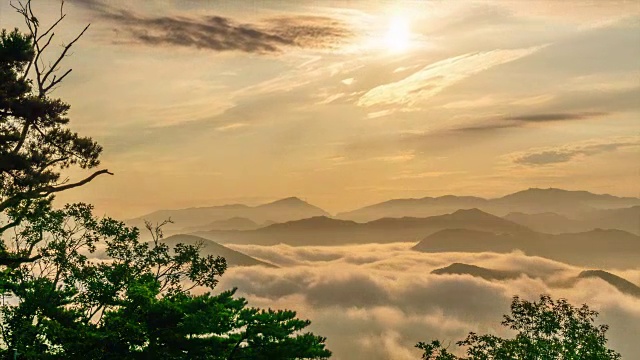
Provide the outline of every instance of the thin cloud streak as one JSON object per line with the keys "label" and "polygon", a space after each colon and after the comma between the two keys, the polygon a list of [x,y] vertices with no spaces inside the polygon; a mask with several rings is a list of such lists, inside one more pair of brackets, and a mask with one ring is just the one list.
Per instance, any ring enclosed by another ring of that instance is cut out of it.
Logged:
{"label": "thin cloud streak", "polygon": [[399,81],[377,86],[367,92],[358,100],[357,105],[364,107],[368,107],[376,105],[391,104],[411,106],[422,100],[427,99],[439,93],[446,88],[468,77],[496,66],[513,61],[532,54],[547,45],[541,45],[522,49],[504,50],[496,50],[484,52],[470,53],[447,59],[431,64]]}
{"label": "thin cloud streak", "polygon": [[524,122],[545,122],[552,121],[575,120],[580,120],[609,115],[605,112],[580,112],[578,113],[548,113],[538,114],[522,115],[509,117],[505,117],[504,120],[508,120]]}
{"label": "thin cloud streak", "polygon": [[574,113],[568,112],[563,113],[547,113],[523,115],[511,116],[502,117],[499,121],[482,123],[461,127],[452,130],[455,132],[469,132],[474,133],[513,128],[519,128],[531,124],[552,122],[569,121],[586,120],[597,117],[601,117],[609,115],[611,113],[603,112],[578,112]]}
{"label": "thin cloud streak", "polygon": [[533,149],[528,151],[512,154],[508,156],[512,162],[519,165],[532,166],[537,166],[552,165],[571,161],[579,157],[592,156],[607,152],[616,151],[625,148],[640,147],[640,136],[634,137],[617,137],[608,139],[587,141],[557,147]]}

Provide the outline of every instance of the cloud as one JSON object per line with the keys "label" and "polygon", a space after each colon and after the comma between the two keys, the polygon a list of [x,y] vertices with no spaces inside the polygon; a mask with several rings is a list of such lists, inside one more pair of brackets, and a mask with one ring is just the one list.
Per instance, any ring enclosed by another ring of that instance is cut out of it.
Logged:
{"label": "cloud", "polygon": [[457,132],[472,132],[470,133],[479,132],[483,132],[495,130],[511,128],[515,127],[519,127],[519,124],[509,123],[498,123],[492,122],[494,123],[487,123],[475,125],[466,126],[457,128],[452,131]]}
{"label": "cloud", "polygon": [[463,174],[467,172],[461,171],[426,171],[428,172],[414,173],[403,173],[397,176],[392,177],[391,179],[394,180],[417,179],[440,177],[453,175]]}
{"label": "cloud", "polygon": [[415,155],[413,151],[409,151],[407,152],[403,152],[393,155],[389,155],[374,157],[373,160],[387,162],[406,162],[411,160],[415,158]]}
{"label": "cloud", "polygon": [[585,141],[556,147],[542,148],[533,149],[508,155],[512,162],[521,165],[534,166],[549,165],[568,162],[579,157],[594,156],[602,153],[615,151],[620,149],[640,146],[640,137],[637,136],[633,137],[617,137],[606,139]]}
{"label": "cloud", "polygon": [[397,82],[380,85],[369,90],[358,100],[357,105],[365,107],[384,104],[413,105],[419,101],[432,97],[448,87],[470,76],[498,65],[514,61],[540,50],[544,46],[534,46],[529,48],[506,50],[496,50],[484,52],[470,53],[440,61],[429,65]]}
{"label": "cloud", "polygon": [[504,120],[512,121],[527,122],[545,122],[552,121],[575,120],[580,120],[609,115],[605,112],[579,112],[577,113],[548,113],[536,114],[524,115],[505,117]]}
{"label": "cloud", "polygon": [[513,128],[519,128],[530,124],[551,122],[564,121],[584,120],[596,117],[605,116],[609,114],[605,112],[566,112],[562,113],[546,113],[510,116],[503,117],[498,120],[460,127],[452,130],[455,132],[484,132],[488,131]]}
{"label": "cloud", "polygon": [[78,3],[92,10],[112,23],[116,32],[124,35],[129,42],[155,46],[187,47],[217,51],[237,51],[262,54],[280,52],[286,47],[315,48],[332,48],[352,34],[343,22],[328,17],[295,15],[270,18],[258,23],[250,24],[239,23],[230,18],[214,15],[197,17],[175,16],[146,16],[123,9],[118,9],[97,1],[79,1]]}
{"label": "cloud", "polygon": [[248,124],[244,123],[230,123],[232,124],[223,125],[216,128],[217,131],[228,131],[237,129],[249,126]]}
{"label": "cloud", "polygon": [[307,16],[299,15],[297,16],[282,16],[265,20],[267,31],[277,35],[297,46],[307,48],[330,48],[341,42],[346,38],[351,36],[351,32],[346,28],[344,23],[338,20],[322,16]]}
{"label": "cloud", "polygon": [[[311,331],[326,337],[335,358],[355,360],[418,359],[420,354],[413,347],[416,342],[439,338],[447,343],[462,339],[468,331],[488,332],[502,336],[512,335],[500,325],[502,314],[508,313],[511,296],[517,295],[532,301],[543,293],[566,298],[576,306],[585,303],[601,313],[600,322],[610,325],[610,346],[622,352],[624,359],[640,352],[640,344],[632,340],[640,330],[640,299],[625,295],[600,279],[572,281],[582,269],[543,258],[527,256],[519,252],[508,254],[482,253],[418,253],[409,250],[411,243],[316,247],[229,245],[249,255],[277,263],[281,268],[239,267],[230,269],[221,279],[219,290],[237,286],[252,306],[295,309],[300,317],[312,320]],[[525,273],[522,277],[503,281],[490,281],[466,275],[432,275],[431,270],[449,265],[455,261],[495,269]],[[612,272],[633,281],[640,279],[640,268]]]}

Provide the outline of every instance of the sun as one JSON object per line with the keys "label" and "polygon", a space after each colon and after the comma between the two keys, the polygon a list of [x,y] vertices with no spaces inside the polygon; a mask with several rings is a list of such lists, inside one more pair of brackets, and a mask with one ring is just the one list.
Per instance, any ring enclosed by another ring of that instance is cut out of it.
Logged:
{"label": "sun", "polygon": [[384,41],[386,48],[393,52],[401,52],[405,51],[409,48],[411,39],[411,33],[408,18],[403,16],[395,16],[390,19],[388,29]]}

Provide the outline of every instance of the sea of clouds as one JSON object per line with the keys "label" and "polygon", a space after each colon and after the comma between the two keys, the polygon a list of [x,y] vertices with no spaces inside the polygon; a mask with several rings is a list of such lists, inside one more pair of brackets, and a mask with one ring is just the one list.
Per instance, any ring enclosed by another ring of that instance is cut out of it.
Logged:
{"label": "sea of clouds", "polygon": [[[502,315],[508,313],[511,300],[514,295],[533,301],[543,294],[566,298],[575,305],[586,303],[601,314],[597,322],[611,325],[608,334],[611,347],[622,353],[624,359],[637,358],[640,354],[640,343],[636,340],[640,331],[640,298],[624,294],[601,279],[575,279],[585,269],[538,257],[527,256],[518,252],[507,254],[485,253],[421,253],[410,250],[411,243],[328,247],[311,247],[236,245],[228,246],[249,255],[276,264],[280,268],[248,267],[232,267],[220,278],[219,291],[237,286],[239,295],[246,297],[251,305],[260,307],[297,310],[299,317],[312,320],[311,332],[327,337],[327,344],[335,359],[400,360],[420,358],[420,352],[414,348],[415,343],[438,338],[451,346],[471,331],[509,336],[509,331],[501,326]],[[512,280],[490,281],[467,275],[435,275],[430,272],[455,262],[460,262],[494,269],[522,272],[522,276]],[[640,266],[634,269],[604,269],[640,285]]]}

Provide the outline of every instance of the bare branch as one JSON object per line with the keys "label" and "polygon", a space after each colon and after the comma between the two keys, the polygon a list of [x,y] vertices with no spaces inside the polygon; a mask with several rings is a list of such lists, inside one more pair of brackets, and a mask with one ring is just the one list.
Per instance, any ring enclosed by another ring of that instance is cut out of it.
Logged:
{"label": "bare branch", "polygon": [[98,176],[104,174],[114,175],[106,169],[103,169],[95,172],[91,175],[84,179],[75,183],[68,184],[60,186],[49,186],[32,190],[16,195],[5,200],[0,203],[0,211],[3,211],[8,208],[17,204],[21,201],[26,200],[45,197],[55,193],[84,185],[90,182]]}
{"label": "bare branch", "polygon": [[66,190],[84,185],[90,182],[98,176],[103,174],[114,175],[114,174],[105,169],[94,172],[92,175],[91,175],[84,179],[78,182],[56,187],[54,186],[48,187],[43,189],[39,191],[46,193],[44,196],[59,192]]}
{"label": "bare branch", "polygon": [[42,83],[46,82],[47,78],[55,71],[55,69],[66,55],[69,50],[74,44],[78,40],[83,36],[86,31],[90,26],[90,24],[88,24],[69,44],[65,45],[63,50],[62,52],[53,64],[54,65],[48,69],[44,74],[42,78]]}
{"label": "bare branch", "polygon": [[61,1],[60,13],[60,17],[43,33],[36,39],[34,40],[39,41],[55,28],[66,16],[67,15],[63,13],[64,0]]}
{"label": "bare branch", "polygon": [[60,78],[56,78],[56,76],[54,75],[49,85],[44,88],[44,91],[47,92],[53,88],[58,84],[70,73],[71,73],[72,69],[68,69]]}

